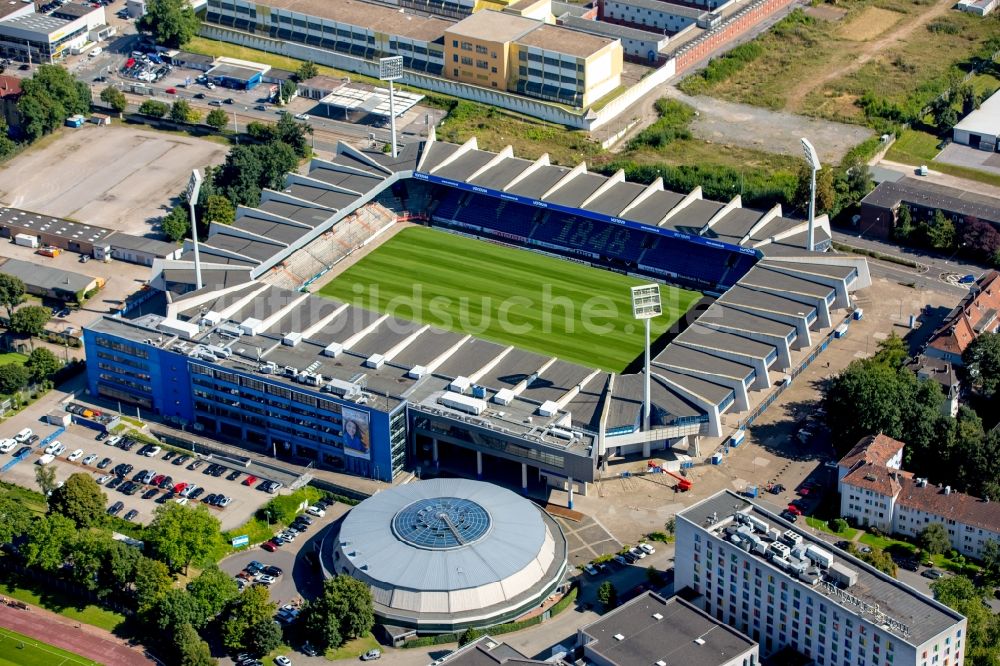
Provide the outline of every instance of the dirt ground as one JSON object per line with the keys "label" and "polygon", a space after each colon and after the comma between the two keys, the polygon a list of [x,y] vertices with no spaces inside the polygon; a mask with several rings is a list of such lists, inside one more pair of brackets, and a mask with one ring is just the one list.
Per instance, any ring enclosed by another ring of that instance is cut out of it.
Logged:
{"label": "dirt ground", "polygon": [[871,6],[862,11],[850,21],[841,26],[839,32],[844,38],[854,41],[868,41],[880,35],[904,18],[902,13]]}
{"label": "dirt ground", "polygon": [[130,126],[116,125],[101,128],[90,124],[78,129],[63,128],[56,136],[42,141],[7,163],[0,171],[0,201],[3,205],[70,219],[143,236],[152,233],[150,223],[169,209],[174,198],[184,190],[192,169],[221,163],[228,149],[222,144],[185,135],[164,133]]}

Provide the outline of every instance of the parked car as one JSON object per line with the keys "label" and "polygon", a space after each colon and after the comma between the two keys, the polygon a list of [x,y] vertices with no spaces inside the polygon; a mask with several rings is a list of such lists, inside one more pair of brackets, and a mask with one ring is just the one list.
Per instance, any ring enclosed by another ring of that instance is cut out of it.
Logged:
{"label": "parked car", "polygon": [[787,509],[785,509],[780,513],[780,517],[790,522],[795,523],[798,518],[797,514],[793,513]]}
{"label": "parked car", "polygon": [[232,502],[232,498],[227,496],[221,495],[217,501],[216,506],[223,508],[227,506]]}
{"label": "parked car", "polygon": [[648,555],[645,551],[637,547],[633,547],[629,552],[638,559],[643,559]]}
{"label": "parked car", "polygon": [[157,496],[160,492],[155,488],[151,488],[145,492],[142,496],[143,499],[151,499]]}
{"label": "parked car", "polygon": [[168,450],[164,455],[162,459],[165,461],[169,461],[174,458],[178,455],[176,451]]}
{"label": "parked car", "polygon": [[108,508],[107,513],[110,515],[114,516],[121,512],[124,507],[124,503],[120,501],[117,501]]}
{"label": "parked car", "polygon": [[269,541],[262,544],[261,547],[265,550],[269,552],[275,552],[279,546],[272,541]]}
{"label": "parked car", "polygon": [[280,666],[292,666],[291,660],[287,656],[279,655],[274,658],[275,665]]}
{"label": "parked car", "polygon": [[248,475],[246,479],[243,480],[242,485],[247,486],[252,486],[259,479],[252,475]]}
{"label": "parked car", "polygon": [[224,105],[223,104],[220,100],[211,100],[209,103],[210,106],[220,107]]}
{"label": "parked car", "polygon": [[102,470],[107,468],[112,462],[112,461],[109,457],[105,457],[98,463],[97,468]]}
{"label": "parked car", "polygon": [[942,571],[937,569],[928,569],[922,572],[921,571],[921,576],[928,578],[932,580],[937,580],[943,577],[946,574]]}
{"label": "parked car", "polygon": [[194,95],[194,99],[205,99],[206,95],[203,93],[199,92]]}
{"label": "parked car", "polygon": [[165,90],[166,95],[167,94],[177,94],[177,90],[175,88],[171,87]]}
{"label": "parked car", "polygon": [[590,564],[586,564],[583,568],[586,573],[592,576],[597,576],[599,571]]}
{"label": "parked car", "polygon": [[279,577],[283,574],[283,570],[279,567],[272,565],[268,565],[263,568],[263,572],[271,576],[275,577]]}
{"label": "parked car", "polygon": [[22,458],[28,455],[31,451],[31,447],[25,446],[20,449],[15,453],[13,457],[18,458]]}
{"label": "parked car", "polygon": [[56,456],[60,455],[61,453],[65,451],[65,446],[60,443],[62,442],[55,440],[48,445],[44,450],[44,453]]}
{"label": "parked car", "polygon": [[175,493],[170,491],[163,494],[154,501],[158,504],[164,504],[175,498]]}
{"label": "parked car", "polygon": [[637,547],[643,551],[648,554],[654,554],[656,551],[654,547],[647,543],[640,543]]}
{"label": "parked car", "polygon": [[158,455],[163,449],[159,446],[151,446],[144,455],[147,457],[154,457]]}
{"label": "parked car", "polygon": [[193,461],[195,462],[190,463],[187,467],[187,469],[192,471],[196,470],[202,466],[203,462],[204,461],[198,460]]}
{"label": "parked car", "polygon": [[180,455],[172,460],[172,464],[179,466],[184,465],[189,459],[190,461],[190,456],[186,455]]}
{"label": "parked car", "polygon": [[231,481],[236,480],[238,479],[241,474],[241,472],[237,470],[233,470],[226,478]]}
{"label": "parked car", "polygon": [[378,649],[371,649],[363,654],[360,659],[364,661],[376,660],[381,657],[381,651]]}
{"label": "parked car", "polygon": [[118,444],[124,439],[120,436],[115,435],[109,438],[105,443],[106,445],[114,447],[119,445]]}
{"label": "parked car", "polygon": [[256,579],[257,581],[266,585],[270,585],[274,583],[276,579],[272,576],[265,574],[259,574]]}
{"label": "parked car", "polygon": [[110,434],[108,431],[101,431],[95,438],[96,441],[103,441],[109,438]]}
{"label": "parked car", "polygon": [[84,451],[81,449],[76,449],[66,457],[68,461],[75,461],[79,459],[84,455]]}
{"label": "parked car", "polygon": [[769,493],[776,495],[780,494],[785,491],[785,487],[781,484],[773,484],[769,489]]}
{"label": "parked car", "polygon": [[105,486],[110,489],[114,489],[118,487],[124,481],[123,477],[119,476],[113,476],[111,480]]}
{"label": "parked car", "polygon": [[304,113],[300,113],[295,115],[295,119],[301,120],[304,121],[308,121],[310,118],[309,114]]}
{"label": "parked car", "polygon": [[325,510],[321,509],[314,505],[309,507],[305,510],[310,514],[319,517],[325,516]]}
{"label": "parked car", "polygon": [[165,476],[158,485],[159,488],[164,490],[172,488],[173,484],[173,479],[169,476]]}
{"label": "parked car", "polygon": [[214,505],[215,502],[218,495],[213,493],[205,496],[203,503],[210,505]]}
{"label": "parked car", "polygon": [[188,495],[189,499],[193,500],[197,499],[203,495],[205,491],[205,489],[201,487],[195,487]]}
{"label": "parked car", "polygon": [[124,514],[124,519],[128,521],[133,521],[138,515],[138,510],[133,509]]}
{"label": "parked car", "polygon": [[113,478],[113,475],[108,474],[100,476],[96,480],[97,485],[104,485],[105,483]]}

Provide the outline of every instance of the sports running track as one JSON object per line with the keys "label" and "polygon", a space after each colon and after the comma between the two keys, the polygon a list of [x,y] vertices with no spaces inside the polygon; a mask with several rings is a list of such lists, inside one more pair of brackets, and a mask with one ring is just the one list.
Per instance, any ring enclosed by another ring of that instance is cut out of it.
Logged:
{"label": "sports running track", "polygon": [[29,605],[30,610],[21,610],[0,604],[0,625],[38,640],[72,652],[107,666],[128,666],[155,665],[156,661],[145,656],[142,648],[130,648],[126,642],[99,628],[84,624],[80,624],[51,612]]}

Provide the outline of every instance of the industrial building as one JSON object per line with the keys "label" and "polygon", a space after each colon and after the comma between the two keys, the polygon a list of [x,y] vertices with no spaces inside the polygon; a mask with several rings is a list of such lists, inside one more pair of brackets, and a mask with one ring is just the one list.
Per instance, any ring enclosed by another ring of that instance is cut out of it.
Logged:
{"label": "industrial building", "polygon": [[707,28],[720,19],[705,9],[670,3],[662,0],[603,0],[601,5],[603,12],[600,16],[602,20],[673,35],[695,25]]}
{"label": "industrial building", "polygon": [[[449,464],[481,477],[519,479],[523,489],[540,483],[584,492],[608,460],[674,449],[701,459],[701,439],[729,436],[724,419],[744,427],[828,345],[836,329],[846,330],[854,310],[851,293],[871,283],[864,258],[805,252],[806,222],[782,217],[780,207],[765,212],[743,209],[738,197],[727,203],[704,201],[699,189],[685,195],[612,177],[516,158],[509,148],[496,154],[478,150],[474,140],[461,146],[435,141],[407,146],[398,159],[341,145],[332,161],[313,159],[308,174],[288,174],[283,190],[264,190],[258,208],[240,208],[232,225],[212,224],[200,247],[204,287],[196,288],[190,243],[178,259],[155,261],[149,286],[165,293],[167,304],[140,317],[104,317],[84,330],[88,358],[103,359],[87,369],[91,393],[154,410],[164,419],[250,449],[388,481],[407,466]],[[611,373],[462,334],[420,325],[297,290],[401,218],[501,243],[538,250],[598,267],[690,286],[721,296],[653,358],[651,379],[652,429],[642,431],[643,376]],[[345,422],[368,423],[367,446],[360,452],[346,445]],[[819,248],[830,245],[828,221],[819,219]]]}
{"label": "industrial building", "polygon": [[476,13],[449,27],[444,33],[445,77],[465,83],[515,92],[580,107],[587,106],[620,85],[623,49],[617,39],[574,31],[510,13],[485,10]]}
{"label": "industrial building", "polygon": [[766,660],[784,648],[791,648],[819,666],[962,666],[966,652],[966,619],[956,611],[787,522],[766,509],[730,491],[722,491],[676,515],[675,589],[710,615],[759,642],[761,659]]}
{"label": "industrial building", "polygon": [[953,129],[953,136],[954,142],[982,150],[993,152],[1000,151],[1000,106],[1000,91],[993,94],[976,109],[971,112],[955,125]]}
{"label": "industrial building", "polygon": [[419,481],[383,490],[349,511],[335,538],[326,540],[320,560],[327,575],[346,574],[370,585],[376,617],[383,624],[414,629],[422,633],[442,633],[508,622],[535,608],[561,585],[567,566],[567,542],[557,522],[536,504],[495,484],[462,479],[438,479]]}
{"label": "industrial building", "polygon": [[861,201],[859,228],[865,235],[891,239],[900,206],[905,204],[910,211],[913,222],[932,221],[938,209],[959,227],[968,219],[976,219],[1000,227],[1000,198],[947,186],[912,177],[904,177],[897,181],[883,181]]}
{"label": "industrial building", "polygon": [[582,18],[567,14],[558,18],[558,24],[579,32],[589,33],[619,40],[622,46],[625,58],[651,64],[655,64],[660,57],[661,52],[666,48],[670,38],[667,34],[648,31],[608,22]]}
{"label": "industrial building", "polygon": [[[67,55],[71,50],[79,48],[88,42],[91,31],[107,24],[103,6],[96,8],[90,8],[85,12],[76,12],[62,16],[17,12],[0,19],[0,55],[20,60],[38,63],[51,63]],[[33,9],[33,4],[27,6]]]}
{"label": "industrial building", "polygon": [[81,294],[99,289],[105,282],[101,279],[44,265],[11,258],[0,261],[0,272],[19,278],[25,285],[27,293],[44,298],[50,298],[65,302],[76,302]]}
{"label": "industrial building", "polygon": [[93,255],[95,247],[101,245],[114,232],[104,228],[8,207],[0,207],[0,237],[13,240],[15,236],[23,234],[37,237],[40,244],[88,255]]}
{"label": "industrial building", "polygon": [[759,649],[757,643],[738,631],[716,620],[694,605],[679,597],[664,598],[653,592],[647,591],[609,612],[596,621],[578,629],[576,647],[581,650],[584,663],[590,666],[648,666],[662,663],[689,666],[757,666],[759,662]]}

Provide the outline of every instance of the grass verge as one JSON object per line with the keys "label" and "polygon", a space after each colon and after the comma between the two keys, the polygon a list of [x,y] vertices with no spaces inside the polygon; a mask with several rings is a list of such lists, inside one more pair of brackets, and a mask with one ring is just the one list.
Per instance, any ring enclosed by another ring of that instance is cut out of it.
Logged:
{"label": "grass verge", "polygon": [[0,595],[13,598],[26,603],[44,608],[73,620],[95,626],[110,631],[114,631],[126,620],[123,615],[80,600],[55,590],[44,588],[30,580],[15,579],[12,573],[0,573]]}
{"label": "grass verge", "polygon": [[327,651],[325,655],[327,660],[334,661],[345,659],[356,659],[369,650],[374,649],[379,649],[379,644],[373,635],[369,633],[364,636],[345,642],[340,648],[332,648]]}
{"label": "grass verge", "polygon": [[809,526],[826,533],[843,537],[846,541],[852,541],[858,532],[858,530],[854,528],[848,527],[842,532],[836,532],[830,528],[827,521],[810,516],[806,516],[806,521]]}
{"label": "grass verge", "polygon": [[[643,330],[632,322],[629,288],[641,282],[619,274],[516,249],[504,247],[431,229],[417,227],[405,229],[324,287],[320,294],[377,311],[454,331],[466,333],[592,367],[622,371],[643,349]],[[664,315],[653,320],[653,336],[659,336],[698,300],[699,293],[661,286]],[[592,247],[602,238],[584,238],[579,244]]]}
{"label": "grass verge", "polygon": [[71,666],[75,665],[88,666],[99,666],[98,662],[92,661],[76,654],[36,640],[32,638],[5,628],[0,628],[0,666]]}
{"label": "grass verge", "polygon": [[0,354],[0,365],[4,365],[12,363],[24,364],[28,359],[27,355],[15,352],[6,353]]}

